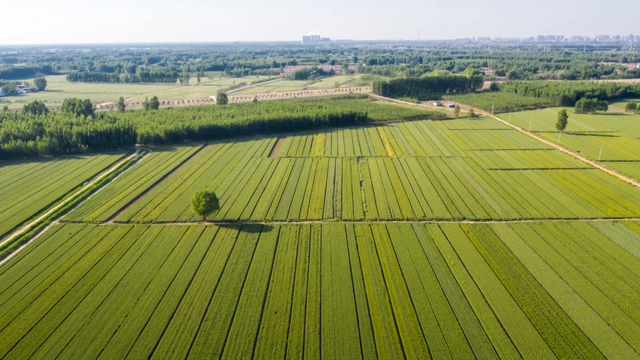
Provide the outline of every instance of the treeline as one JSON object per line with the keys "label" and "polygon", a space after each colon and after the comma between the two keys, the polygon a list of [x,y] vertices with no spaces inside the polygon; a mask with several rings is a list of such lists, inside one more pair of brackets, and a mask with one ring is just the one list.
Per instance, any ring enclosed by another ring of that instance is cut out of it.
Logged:
{"label": "treeline", "polygon": [[502,92],[508,92],[529,97],[534,97],[554,100],[556,106],[575,106],[577,101],[583,98],[600,100],[601,101],[608,101],[625,98],[640,97],[640,84],[630,83],[606,82],[589,82],[549,81],[516,81],[512,82],[506,82],[497,86],[498,90]]}
{"label": "treeline", "polygon": [[9,80],[14,80],[32,78],[37,76],[46,75],[51,75],[56,74],[51,65],[47,64],[32,66],[4,66],[0,67],[0,79]]}
{"label": "treeline", "polygon": [[29,106],[21,113],[6,111],[0,112],[0,158],[76,153],[92,151],[102,151],[132,146],[137,143],[149,145],[174,143],[186,141],[203,141],[258,134],[268,134],[311,129],[328,126],[339,127],[384,120],[445,117],[443,113],[436,111],[427,111],[365,101],[355,98],[279,101],[212,106],[183,107],[171,109],[93,114],[88,100],[67,99],[60,112],[54,111],[42,112],[33,110],[34,106]]}
{"label": "treeline", "polygon": [[111,83],[175,83],[180,79],[180,75],[177,71],[166,70],[168,71],[158,70],[149,71],[147,70],[142,70],[135,74],[122,74],[103,72],[74,72],[70,73],[66,76],[66,80],[70,82]]}
{"label": "treeline", "polygon": [[417,78],[407,78],[395,79],[387,81],[374,81],[372,89],[372,93],[382,96],[394,98],[407,97],[415,98],[419,100],[436,99],[445,94],[458,94],[471,92],[481,88],[483,84],[483,77],[478,75],[468,77],[464,76],[432,76]]}

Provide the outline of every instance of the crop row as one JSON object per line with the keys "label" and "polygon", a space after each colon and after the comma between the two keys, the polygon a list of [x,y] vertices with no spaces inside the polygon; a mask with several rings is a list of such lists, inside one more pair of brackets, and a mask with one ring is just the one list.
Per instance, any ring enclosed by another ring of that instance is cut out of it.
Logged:
{"label": "crop row", "polygon": [[633,222],[546,222],[503,224],[349,224],[210,226],[56,225],[27,250],[0,268],[0,356],[11,358],[43,357],[144,358],[365,358],[636,358],[640,352],[637,303],[640,299],[640,261],[637,257],[640,225]]}

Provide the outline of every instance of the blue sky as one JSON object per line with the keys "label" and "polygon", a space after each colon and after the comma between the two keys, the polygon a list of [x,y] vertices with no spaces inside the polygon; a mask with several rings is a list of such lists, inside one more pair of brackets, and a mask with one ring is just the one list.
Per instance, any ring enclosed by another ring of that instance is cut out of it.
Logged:
{"label": "blue sky", "polygon": [[3,29],[13,29],[0,33],[0,44],[95,43],[140,42],[192,42],[298,40],[304,33],[315,32],[336,39],[415,39],[420,32],[420,39],[446,39],[487,36],[496,37],[525,37],[540,34],[584,35],[593,36],[599,34],[640,34],[640,27],[635,26],[640,12],[640,1],[609,2],[586,0],[580,2],[561,0],[514,1],[498,0],[477,1],[461,0],[440,1],[408,0],[383,1],[377,0],[339,0],[313,1],[284,0],[268,1],[246,0],[221,1],[187,0],[83,0],[42,0],[14,1],[6,0],[2,6],[3,13],[12,15],[3,17]]}

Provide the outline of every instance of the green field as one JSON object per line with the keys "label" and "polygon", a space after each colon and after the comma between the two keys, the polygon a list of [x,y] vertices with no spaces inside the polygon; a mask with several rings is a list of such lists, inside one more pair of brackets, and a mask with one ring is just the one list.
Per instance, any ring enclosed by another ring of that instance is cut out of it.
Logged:
{"label": "green field", "polygon": [[[567,127],[560,138],[560,145],[576,151],[592,159],[596,160],[600,157],[603,164],[630,177],[640,180],[640,125],[640,115],[628,115],[617,113],[587,115],[583,114],[576,114],[569,108],[569,119]],[[520,112],[511,114],[502,114],[498,116],[528,130],[529,126],[536,135],[557,143],[559,134],[555,128],[559,107],[541,110]]]}
{"label": "green field", "polygon": [[233,93],[233,95],[244,95],[248,94],[269,93],[273,92],[296,91],[303,90],[310,81],[296,80],[283,80],[244,89]]}
{"label": "green field", "polygon": [[625,109],[626,104],[632,102],[638,103],[640,100],[638,99],[623,99],[623,100],[615,102],[611,105],[613,105],[622,109]]}
{"label": "green field", "polygon": [[65,195],[70,191],[83,183],[115,162],[122,157],[125,153],[115,153],[102,155],[62,156],[49,159],[43,159],[8,161],[0,161],[0,215],[0,239],[8,232]]}
{"label": "green field", "polygon": [[[157,358],[426,359],[640,359],[640,194],[636,188],[491,118],[399,121],[357,126],[151,147],[142,159],[69,212],[13,257],[0,264],[0,358],[124,359]],[[62,192],[62,178],[79,184],[99,171],[98,159],[108,165],[119,155],[5,163],[0,178],[0,194],[13,200],[7,211],[21,205],[27,218],[53,200],[30,206],[34,194],[56,195],[50,189]],[[614,134],[615,157],[633,159],[633,150],[625,150],[640,137],[639,115],[572,115],[561,143],[591,149],[592,134]],[[525,128],[532,119],[535,133],[553,140],[557,108],[500,115]],[[199,189],[215,190],[221,208],[205,223],[190,210],[190,197]],[[387,106],[376,114],[386,119],[412,109]]]}
{"label": "green field", "polygon": [[[179,156],[185,150],[171,149],[150,156],[145,166],[153,170],[140,169],[123,175],[119,181],[126,190],[112,189],[113,195],[95,196],[67,217],[65,221],[101,222],[117,214],[115,222],[154,223],[197,221],[189,208],[190,197],[197,189],[212,189],[220,196],[221,209],[214,218],[221,221],[376,220],[419,220],[584,219],[605,217],[622,218],[640,216],[640,199],[636,189],[491,119],[464,120],[418,121],[378,126],[355,127],[282,136],[277,150],[273,150],[278,138],[268,137],[211,143],[159,183],[147,179],[157,176],[175,163],[165,159]],[[139,200],[127,207],[128,199],[142,194]]]}
{"label": "green field", "polygon": [[640,300],[640,226],[634,222],[505,223],[501,224],[361,224],[206,226],[166,225],[57,225],[0,270],[0,357],[7,358],[252,358],[411,358],[507,358],[637,358],[640,351],[640,313],[636,305]]}

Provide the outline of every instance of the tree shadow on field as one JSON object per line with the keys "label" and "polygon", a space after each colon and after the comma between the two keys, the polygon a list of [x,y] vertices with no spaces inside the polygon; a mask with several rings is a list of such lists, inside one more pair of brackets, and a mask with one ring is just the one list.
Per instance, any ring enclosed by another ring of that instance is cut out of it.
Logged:
{"label": "tree shadow on field", "polygon": [[255,233],[270,232],[273,228],[273,226],[266,224],[218,224],[219,227],[222,228],[232,229],[240,232],[249,233]]}

